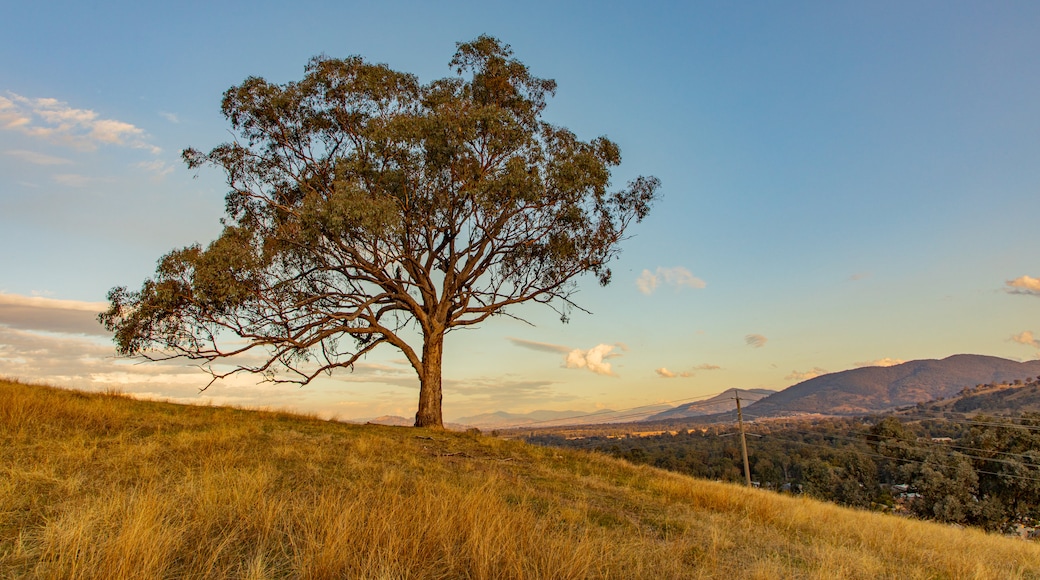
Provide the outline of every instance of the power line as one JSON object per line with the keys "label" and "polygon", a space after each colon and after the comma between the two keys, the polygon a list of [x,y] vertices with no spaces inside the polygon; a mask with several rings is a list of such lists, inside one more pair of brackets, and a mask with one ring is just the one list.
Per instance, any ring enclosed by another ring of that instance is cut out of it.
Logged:
{"label": "power line", "polygon": [[[975,455],[964,453],[960,453],[961,457],[980,460],[981,461],[988,461],[1012,465],[1018,465],[1040,469],[1040,465],[1024,462],[1019,462]],[[933,444],[923,448],[916,448],[912,451],[940,451],[952,446],[941,444]],[[862,443],[866,443],[866,441],[845,436],[833,435],[823,435],[824,438],[837,439],[847,441]],[[983,452],[990,452],[988,450],[977,448],[969,448],[965,448]],[[954,457],[954,453],[946,453],[947,456]],[[882,455],[885,458],[890,456]],[[1031,459],[1033,457],[1025,456]]]}
{"label": "power line", "polygon": [[[906,458],[892,457],[877,453],[851,448],[846,448],[841,450],[842,451],[853,453],[861,455],[880,458],[907,463],[913,463],[921,465],[929,463],[924,460]],[[1036,478],[1027,476],[973,469],[974,473],[1019,479],[1034,482],[1040,482],[1040,478]],[[827,446],[795,439],[787,439],[771,434],[766,436],[793,443],[833,450],[835,448]],[[950,457],[954,457],[951,453]]]}

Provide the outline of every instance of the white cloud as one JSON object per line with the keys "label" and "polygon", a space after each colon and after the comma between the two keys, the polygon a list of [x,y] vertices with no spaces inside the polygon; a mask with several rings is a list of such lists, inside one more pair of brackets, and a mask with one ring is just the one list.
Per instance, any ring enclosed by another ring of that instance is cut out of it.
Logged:
{"label": "white cloud", "polygon": [[858,368],[867,367],[889,367],[901,364],[907,361],[900,359],[898,359],[887,357],[886,357],[872,361],[863,361],[854,363],[854,366]]}
{"label": "white cloud", "polygon": [[114,145],[146,150],[157,155],[162,150],[148,142],[146,132],[132,124],[118,120],[101,118],[95,111],[70,107],[67,103],[51,98],[30,98],[9,92],[6,97],[0,96],[0,127],[54,143],[86,151],[93,151],[100,145]]}
{"label": "white cloud", "polygon": [[864,272],[862,273],[858,273],[852,274],[849,278],[850,281],[857,281],[865,279],[870,277],[872,275],[868,272]]}
{"label": "white cloud", "polygon": [[1040,296],[1040,279],[1024,275],[1018,278],[1011,280],[1005,282],[1006,286],[1005,291],[1012,294],[1025,294],[1029,295]]}
{"label": "white cloud", "polygon": [[[588,350],[579,349],[566,346],[508,337],[511,342],[520,347],[541,352],[565,354],[563,366],[572,369],[578,369],[585,368],[597,374],[609,376],[616,376],[607,360],[621,356],[629,348],[624,343],[600,344]],[[621,352],[613,352],[616,348]]]}
{"label": "white cloud", "polygon": [[655,272],[644,269],[636,281],[637,288],[644,294],[649,295],[653,293],[659,285],[665,284],[679,289],[685,287],[700,289],[706,287],[706,283],[685,268],[679,267],[670,268],[658,267]]}
{"label": "white cloud", "polygon": [[636,281],[636,284],[639,290],[644,294],[649,295],[653,293],[658,284],[658,277],[648,270],[644,269],[642,273]]}
{"label": "white cloud", "polygon": [[1011,337],[1012,341],[1039,349],[1040,349],[1040,340],[1037,339],[1031,331],[1024,331]]}
{"label": "white cloud", "polygon": [[571,350],[567,355],[565,361],[565,367],[572,369],[578,369],[585,368],[597,374],[608,376],[617,376],[612,370],[611,363],[605,361],[608,359],[617,357],[621,354],[612,352],[618,346],[609,344],[600,344],[590,349],[586,350],[578,349]]}
{"label": "white cloud", "polygon": [[765,336],[758,334],[749,334],[745,336],[745,343],[749,346],[756,348],[760,348],[764,346],[768,340]]}
{"label": "white cloud", "polygon": [[176,124],[180,123],[179,118],[175,114],[168,112],[164,112],[162,111],[158,113],[161,117],[172,123]]}
{"label": "white cloud", "polygon": [[792,371],[792,373],[784,377],[787,380],[805,381],[822,375],[827,373],[826,370],[819,367],[815,367],[808,371],[801,372],[799,371]]}
{"label": "white cloud", "polygon": [[59,165],[72,164],[71,160],[26,150],[8,150],[4,153],[26,162],[37,165]]}

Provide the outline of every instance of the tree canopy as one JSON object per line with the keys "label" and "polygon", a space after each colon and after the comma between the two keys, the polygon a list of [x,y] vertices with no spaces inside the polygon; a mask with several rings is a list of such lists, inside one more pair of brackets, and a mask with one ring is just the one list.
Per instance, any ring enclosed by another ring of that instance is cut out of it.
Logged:
{"label": "tree canopy", "polygon": [[189,147],[182,155],[189,168],[218,167],[226,173],[228,188],[223,234],[207,246],[193,245],[168,253],[138,292],[118,287],[109,292],[110,307],[99,319],[112,332],[120,354],[153,358],[180,357],[198,361],[217,379],[239,372],[259,373],[270,381],[306,383],[323,373],[349,367],[383,343],[399,349],[416,371],[421,385],[416,426],[441,426],[441,364],[445,332],[480,323],[525,301],[546,304],[567,320],[578,275],[591,272],[603,286],[610,282],[609,262],[617,256],[628,225],[647,216],[660,183],[653,177],[639,177],[612,192],[609,169],[621,163],[619,147],[604,136],[583,142],[567,129],[543,121],[542,114],[556,82],[535,77],[499,39],[483,36],[458,46],[450,65],[455,75],[422,85],[415,76],[356,58],[313,57],[302,80],[279,85],[254,76],[225,92],[221,107],[235,138],[205,153]]}

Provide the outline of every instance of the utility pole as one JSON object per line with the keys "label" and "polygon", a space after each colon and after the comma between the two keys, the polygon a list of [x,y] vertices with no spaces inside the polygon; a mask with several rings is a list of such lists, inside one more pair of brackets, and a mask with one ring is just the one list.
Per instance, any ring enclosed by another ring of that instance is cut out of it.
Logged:
{"label": "utility pole", "polygon": [[745,478],[747,487],[752,487],[750,473],[744,425],[742,417],[742,411],[738,392],[734,391],[737,411],[741,442],[741,447]]}

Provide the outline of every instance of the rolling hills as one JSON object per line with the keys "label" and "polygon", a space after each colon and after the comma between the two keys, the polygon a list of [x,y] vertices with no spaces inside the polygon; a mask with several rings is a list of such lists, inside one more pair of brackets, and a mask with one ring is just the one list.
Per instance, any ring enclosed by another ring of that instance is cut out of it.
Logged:
{"label": "rolling hills", "polygon": [[747,410],[757,416],[777,416],[804,413],[816,413],[838,415],[867,414],[952,396],[966,387],[982,384],[1009,382],[1016,379],[1025,379],[1040,375],[1040,360],[1021,362],[983,355],[955,355],[939,360],[918,360],[887,367],[866,367],[823,375],[794,385],[749,405]]}
{"label": "rolling hills", "polygon": [[651,421],[678,419],[724,413],[736,410],[735,394],[739,394],[743,406],[747,406],[752,403],[778,392],[766,389],[739,389],[733,388],[725,391],[707,400],[690,402],[653,415],[646,420]]}
{"label": "rolling hills", "polygon": [[532,446],[516,441],[439,430],[343,424],[287,414],[140,401],[116,394],[90,394],[0,380],[0,577],[65,578],[474,578],[1025,578],[1040,577],[1040,546],[1033,543],[880,514],[856,511],[805,499],[687,477],[594,454]]}

